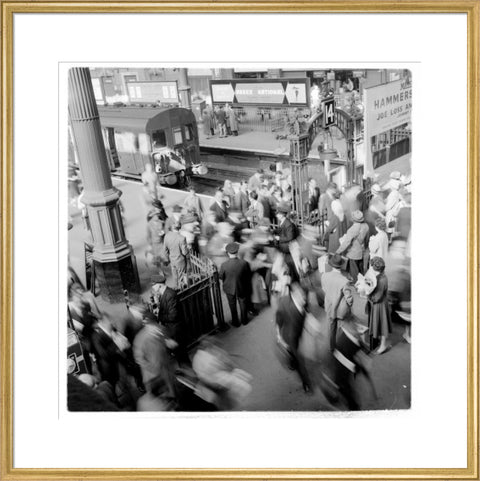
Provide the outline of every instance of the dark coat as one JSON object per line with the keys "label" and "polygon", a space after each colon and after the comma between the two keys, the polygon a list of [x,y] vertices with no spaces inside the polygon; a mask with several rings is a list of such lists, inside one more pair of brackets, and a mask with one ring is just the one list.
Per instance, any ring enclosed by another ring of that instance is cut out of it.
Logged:
{"label": "dark coat", "polygon": [[220,222],[225,222],[228,214],[227,211],[227,206],[225,202],[222,202],[224,207],[223,210],[215,200],[210,207],[210,211],[214,212],[215,214],[215,220],[217,223]]}
{"label": "dark coat", "polygon": [[223,289],[226,294],[232,295],[236,295],[239,297],[244,298],[250,295],[251,289],[251,270],[249,264],[244,259],[232,258],[222,264],[220,268],[219,275],[220,278],[223,282]]}
{"label": "dark coat", "polygon": [[167,286],[162,295],[157,298],[156,301],[158,309],[158,322],[165,326],[166,335],[178,342],[181,340],[181,323],[178,315],[177,302],[177,295],[175,290]]}
{"label": "dark coat", "polygon": [[279,249],[285,253],[289,252],[289,243],[297,237],[297,231],[295,225],[287,218],[282,225],[277,228],[275,232],[279,237]]}
{"label": "dark coat", "polygon": [[368,316],[368,322],[370,337],[376,339],[382,336],[387,336],[392,330],[390,308],[388,301],[388,280],[385,274],[383,272],[377,276],[377,284],[374,290],[370,293],[366,307]]}
{"label": "dark coat", "polygon": [[106,334],[104,330],[97,326],[93,330],[91,337],[93,354],[95,354],[97,365],[103,380],[108,381],[113,386],[115,386],[120,377],[119,368],[119,364],[123,361],[124,357],[123,353],[119,349],[110,336]]}
{"label": "dark coat", "polygon": [[280,333],[284,341],[295,351],[297,349],[304,325],[306,313],[304,312],[300,313],[293,301],[290,295],[279,298],[278,308],[276,314],[276,323],[279,327]]}
{"label": "dark coat", "polygon": [[263,207],[263,217],[269,219],[271,219],[271,205],[269,199],[266,197],[261,196],[258,200],[259,200]]}
{"label": "dark coat", "polygon": [[313,195],[309,195],[309,213],[310,213],[315,210],[318,209],[318,205],[320,197],[320,190],[317,186],[316,188],[315,186]]}

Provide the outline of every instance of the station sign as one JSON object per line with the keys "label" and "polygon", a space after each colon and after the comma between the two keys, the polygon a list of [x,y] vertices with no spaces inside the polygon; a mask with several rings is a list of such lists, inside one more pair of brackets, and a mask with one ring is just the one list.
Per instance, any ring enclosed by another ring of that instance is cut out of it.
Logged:
{"label": "station sign", "polygon": [[364,103],[365,109],[364,122],[366,149],[367,154],[364,175],[372,175],[373,171],[372,148],[373,138],[378,135],[396,128],[411,122],[412,104],[412,86],[411,79],[405,78],[377,86],[364,89]]}
{"label": "station sign", "polygon": [[243,79],[221,80],[210,80],[211,97],[214,104],[223,104],[228,103],[238,106],[248,105],[267,106],[308,106],[310,85],[310,81],[306,78],[300,79]]}
{"label": "station sign", "polygon": [[335,106],[335,102],[334,98],[333,98],[326,100],[322,101],[323,121],[323,128],[328,127],[335,124],[336,123]]}
{"label": "station sign", "polygon": [[177,81],[134,81],[132,82],[127,82],[127,90],[129,97],[131,103],[154,103],[177,104],[179,103]]}

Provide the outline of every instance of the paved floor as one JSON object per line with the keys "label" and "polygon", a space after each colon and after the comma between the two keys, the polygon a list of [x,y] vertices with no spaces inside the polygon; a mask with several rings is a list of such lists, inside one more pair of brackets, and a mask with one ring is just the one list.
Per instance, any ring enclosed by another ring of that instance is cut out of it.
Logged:
{"label": "paved floor", "polygon": [[[237,409],[246,410],[275,410],[280,411],[333,410],[318,389],[311,395],[307,395],[303,392],[301,383],[296,373],[283,368],[276,357],[274,347],[274,328],[271,308],[266,308],[246,326],[231,328],[225,332],[218,334],[226,350],[232,354],[239,365],[253,376],[252,392]],[[403,326],[395,325],[391,340],[393,346],[390,351],[380,356],[373,356],[371,370],[378,391],[379,401],[374,403],[363,380],[359,378],[357,383],[364,408],[372,409],[401,409],[408,408],[410,404],[410,346],[402,341]],[[126,235],[135,252],[143,292],[148,292],[151,273],[144,262],[144,254],[146,246],[146,225],[144,209],[140,199],[140,184],[129,181],[114,180],[114,184],[123,192],[122,201],[125,208],[125,225]],[[79,211],[71,206],[70,210],[73,226],[69,233],[69,255],[71,264],[84,281],[83,260],[83,241],[85,236]],[[110,305],[99,300],[100,307],[108,311],[121,330],[131,318],[124,304]],[[175,203],[180,203],[186,193],[165,188],[166,197],[164,201],[168,214]],[[312,311],[322,322],[323,339],[326,343],[326,324],[323,311],[311,296]],[[359,299],[355,302],[354,314],[364,322],[363,305]],[[225,310],[227,322],[230,316],[227,307]],[[318,372],[320,366],[313,365],[314,372]]]}

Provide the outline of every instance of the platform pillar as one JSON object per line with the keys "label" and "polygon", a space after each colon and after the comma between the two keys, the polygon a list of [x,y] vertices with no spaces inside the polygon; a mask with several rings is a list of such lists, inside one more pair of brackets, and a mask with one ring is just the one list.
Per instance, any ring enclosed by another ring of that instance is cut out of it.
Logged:
{"label": "platform pillar", "polygon": [[124,300],[124,289],[133,295],[140,292],[138,273],[132,248],[126,239],[118,202],[122,192],[113,186],[101,130],[98,111],[88,68],[70,68],[69,73],[69,99],[68,104],[71,126],[77,149],[80,171],[84,187],[83,201],[86,205],[89,217],[93,242],[92,263],[93,261],[101,295],[106,301],[115,302]]}

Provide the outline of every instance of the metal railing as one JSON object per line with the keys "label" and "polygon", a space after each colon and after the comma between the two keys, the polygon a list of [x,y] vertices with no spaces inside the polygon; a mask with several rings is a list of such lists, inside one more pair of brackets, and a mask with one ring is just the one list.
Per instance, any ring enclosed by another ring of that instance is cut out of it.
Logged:
{"label": "metal railing", "polygon": [[219,278],[216,265],[208,258],[190,253],[189,271],[182,282],[180,289],[177,294],[178,298],[179,313],[185,324],[186,339],[187,345],[191,345],[197,341],[200,337],[211,332],[225,323],[223,309]]}

